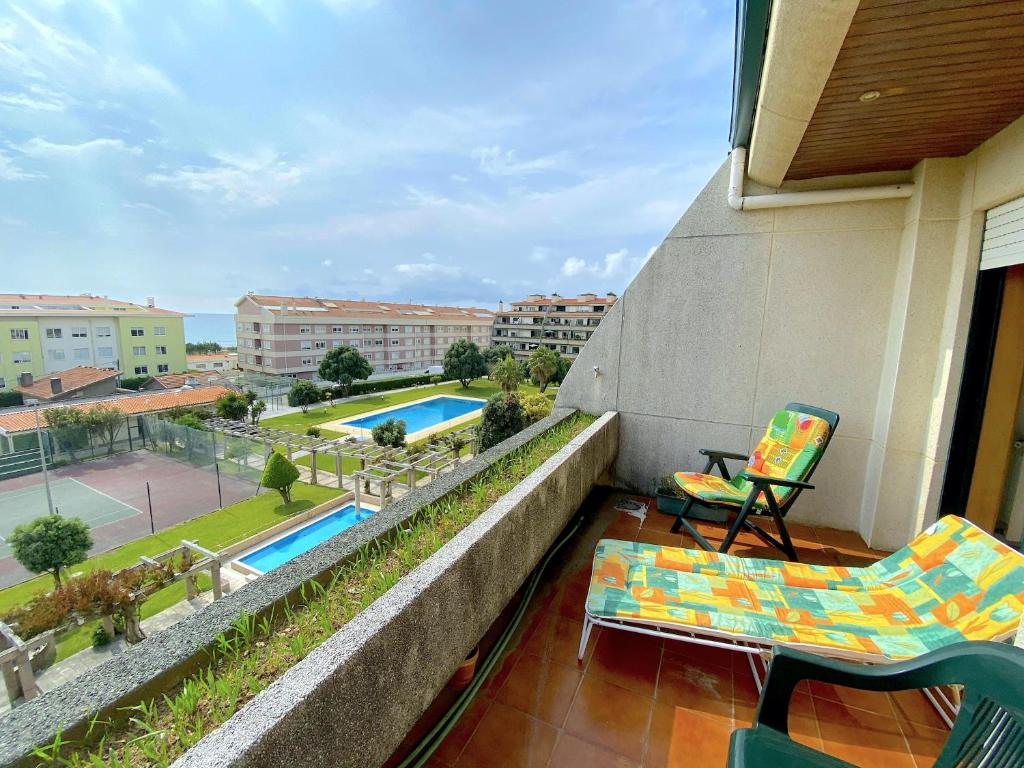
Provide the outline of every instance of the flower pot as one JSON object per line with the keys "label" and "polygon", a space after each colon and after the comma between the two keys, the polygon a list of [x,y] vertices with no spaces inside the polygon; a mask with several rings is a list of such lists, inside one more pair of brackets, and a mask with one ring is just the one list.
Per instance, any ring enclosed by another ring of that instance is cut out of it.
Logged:
{"label": "flower pot", "polygon": [[467,656],[465,660],[457,669],[455,673],[449,681],[449,685],[456,690],[464,690],[472,681],[475,673],[479,652],[479,648],[474,648],[472,652]]}

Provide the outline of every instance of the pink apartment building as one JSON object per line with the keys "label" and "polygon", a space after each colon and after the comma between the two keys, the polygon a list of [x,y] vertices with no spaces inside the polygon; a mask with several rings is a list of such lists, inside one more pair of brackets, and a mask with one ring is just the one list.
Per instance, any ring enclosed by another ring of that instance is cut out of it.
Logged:
{"label": "pink apartment building", "polygon": [[238,345],[238,365],[241,370],[311,379],[315,378],[320,361],[329,349],[345,345],[357,348],[371,363],[375,373],[422,372],[433,366],[442,366],[446,349],[457,340],[467,339],[484,348],[489,345],[495,313],[487,309],[314,298],[257,295],[250,293],[236,301],[236,333]]}

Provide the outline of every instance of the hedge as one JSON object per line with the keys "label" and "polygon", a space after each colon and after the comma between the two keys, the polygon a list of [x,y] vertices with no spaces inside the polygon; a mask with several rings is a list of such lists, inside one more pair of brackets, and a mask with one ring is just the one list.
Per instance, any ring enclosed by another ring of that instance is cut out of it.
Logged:
{"label": "hedge", "polygon": [[23,404],[22,393],[15,391],[9,391],[5,392],[0,392],[0,408],[7,407],[21,406]]}
{"label": "hedge", "polygon": [[[431,384],[431,378],[438,374],[424,374],[422,375],[380,380],[355,381],[351,387],[351,395],[357,395],[380,392],[422,385]],[[335,390],[336,397],[341,397],[343,391],[339,388]]]}

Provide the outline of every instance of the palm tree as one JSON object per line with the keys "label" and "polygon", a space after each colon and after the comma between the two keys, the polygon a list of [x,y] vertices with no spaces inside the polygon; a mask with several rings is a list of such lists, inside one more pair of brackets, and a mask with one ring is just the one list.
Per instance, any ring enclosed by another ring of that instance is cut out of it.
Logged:
{"label": "palm tree", "polygon": [[558,370],[558,359],[556,353],[547,346],[538,346],[530,355],[528,359],[528,365],[531,375],[536,378],[542,393],[544,392],[549,380]]}
{"label": "palm tree", "polygon": [[504,393],[510,393],[516,391],[519,385],[524,379],[523,371],[518,362],[513,359],[511,355],[507,355],[504,360],[496,364],[491,371],[490,378],[499,383]]}

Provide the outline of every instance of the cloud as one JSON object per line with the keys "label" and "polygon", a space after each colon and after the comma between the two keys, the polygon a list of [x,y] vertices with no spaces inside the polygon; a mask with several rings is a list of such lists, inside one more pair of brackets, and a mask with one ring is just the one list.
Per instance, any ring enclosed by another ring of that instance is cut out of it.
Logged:
{"label": "cloud", "polygon": [[462,183],[468,182],[469,178],[460,174],[451,174],[449,178],[453,181],[457,182]]}
{"label": "cloud", "polygon": [[394,271],[402,276],[414,279],[421,279],[460,278],[464,272],[461,267],[441,264],[435,261],[413,263],[402,263],[395,266]]}
{"label": "cloud", "polygon": [[325,259],[320,263],[325,267],[331,267],[333,263],[333,259]]}
{"label": "cloud", "polygon": [[497,285],[498,281],[494,279],[490,278],[482,278],[480,283],[487,285]]}
{"label": "cloud", "polygon": [[53,143],[39,137],[35,137],[21,144],[12,145],[12,148],[25,155],[38,158],[63,159],[77,159],[90,157],[106,151],[122,152],[137,156],[143,153],[142,147],[128,145],[122,139],[99,138],[76,144],[65,144]]}
{"label": "cloud", "polygon": [[19,181],[42,178],[46,178],[44,174],[27,171],[18,166],[14,161],[0,149],[0,181]]}
{"label": "cloud", "polygon": [[476,148],[471,155],[478,160],[481,172],[494,176],[513,176],[526,175],[552,169],[559,165],[564,159],[564,154],[558,154],[539,157],[531,160],[518,160],[514,150],[504,150],[499,146]]}
{"label": "cloud", "polygon": [[273,148],[264,148],[251,155],[239,155],[220,152],[209,155],[218,163],[206,166],[191,165],[169,172],[150,173],[145,179],[150,186],[164,186],[206,197],[210,196],[229,204],[244,204],[259,207],[270,207],[278,204],[285,193],[301,181],[305,173],[304,169],[285,161]]}
{"label": "cloud", "polygon": [[0,93],[0,106],[15,109],[44,112],[63,112],[67,106],[66,99],[57,93],[38,87],[30,87],[24,92],[16,92]]}
{"label": "cloud", "polygon": [[285,273],[289,273],[291,271],[290,270],[289,266],[285,265],[281,265],[280,267],[280,271]]}
{"label": "cloud", "polygon": [[145,212],[154,213],[165,217],[172,218],[172,215],[167,211],[157,206],[143,202],[123,202],[120,207],[129,210],[137,210]]}
{"label": "cloud", "polygon": [[569,257],[564,261],[561,271],[564,276],[572,277],[584,274],[592,275],[601,278],[609,278],[619,274],[626,263],[626,258],[629,250],[624,248],[605,255],[603,260],[590,263],[579,257]]}
{"label": "cloud", "polygon": [[529,258],[532,262],[539,263],[545,262],[551,254],[551,249],[543,246],[535,246],[531,251]]}

